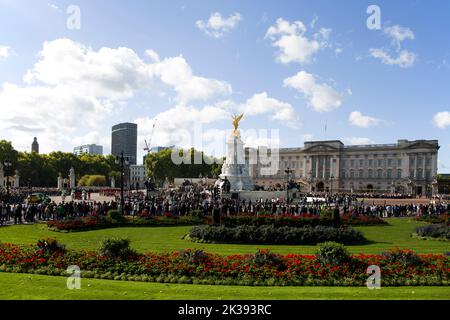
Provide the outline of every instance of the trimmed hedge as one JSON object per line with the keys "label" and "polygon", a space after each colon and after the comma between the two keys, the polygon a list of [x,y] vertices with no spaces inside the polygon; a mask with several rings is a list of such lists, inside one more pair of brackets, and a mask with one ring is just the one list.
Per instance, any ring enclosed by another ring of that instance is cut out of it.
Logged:
{"label": "trimmed hedge", "polygon": [[230,243],[245,243],[268,244],[315,244],[330,241],[338,242],[344,244],[359,244],[367,241],[362,233],[351,228],[337,228],[325,226],[305,227],[301,228],[285,227],[277,227],[273,225],[251,226],[253,225],[243,225],[232,228],[221,226],[202,225],[204,226],[194,226],[188,234],[188,238],[194,241],[199,242]]}
{"label": "trimmed hedge", "polygon": [[416,230],[416,234],[418,237],[429,238],[446,240],[450,240],[450,228],[448,225],[444,224],[432,224],[427,226],[417,227]]}
{"label": "trimmed hedge", "polygon": [[[330,216],[303,215],[299,216],[287,215],[276,216],[270,215],[265,215],[263,216],[229,216],[221,218],[221,223],[227,227],[236,227],[242,225],[262,226],[265,225],[273,225],[277,227],[291,227],[320,226],[334,226],[335,220]],[[343,214],[340,219],[340,223],[343,225],[359,226],[380,225],[387,225],[388,223],[378,217],[372,216],[354,216],[347,214]]]}

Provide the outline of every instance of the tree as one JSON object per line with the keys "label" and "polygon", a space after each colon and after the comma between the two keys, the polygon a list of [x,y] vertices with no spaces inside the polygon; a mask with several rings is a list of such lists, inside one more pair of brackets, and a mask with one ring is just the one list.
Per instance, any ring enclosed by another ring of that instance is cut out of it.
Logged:
{"label": "tree", "polygon": [[[150,153],[146,158],[145,165],[147,169],[148,176],[153,178],[160,183],[164,182],[166,179],[173,182],[175,178],[197,178],[201,175],[203,177],[215,177],[219,175],[221,170],[222,165],[217,163],[217,159],[208,156],[201,152],[192,148],[188,150],[180,150],[180,155],[185,155],[185,157],[191,160],[190,163],[182,163],[178,165],[172,161],[172,150],[169,149],[163,150],[157,153]],[[193,159],[201,157],[203,163],[199,164],[195,164]],[[207,158],[207,162],[212,164],[208,164],[203,160]]]}
{"label": "tree", "polygon": [[78,183],[78,187],[83,187],[85,186],[90,187],[94,186],[97,187],[101,187],[106,186],[106,177],[101,175],[84,175],[79,181]]}
{"label": "tree", "polygon": [[10,160],[12,163],[12,169],[17,168],[18,153],[13,147],[11,143],[11,142],[4,140],[0,140],[0,164],[4,165],[3,164],[6,160]]}

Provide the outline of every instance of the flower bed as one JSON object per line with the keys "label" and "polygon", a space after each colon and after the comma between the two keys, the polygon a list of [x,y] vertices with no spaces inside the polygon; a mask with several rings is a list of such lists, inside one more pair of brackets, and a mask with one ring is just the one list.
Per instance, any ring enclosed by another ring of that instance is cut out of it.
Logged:
{"label": "flower bed", "polygon": [[426,239],[435,240],[450,241],[450,226],[446,224],[433,224],[425,226],[416,228],[416,232],[412,235],[418,238],[428,240]]}
{"label": "flower bed", "polygon": [[383,286],[423,285],[450,285],[450,258],[442,255],[420,255],[418,259],[403,259],[412,255],[399,250],[383,255],[367,255],[363,254],[351,256],[349,260],[336,265],[324,263],[314,255],[278,255],[265,251],[260,251],[253,255],[235,255],[225,256],[192,250],[169,253],[149,253],[125,259],[110,258],[93,252],[77,251],[58,251],[52,252],[40,250],[32,246],[21,246],[13,244],[0,244],[0,272],[19,272],[52,275],[66,275],[66,268],[71,265],[80,266],[82,278],[93,278],[119,280],[178,283],[216,284],[229,285],[289,285],[359,286],[364,286],[368,277],[366,270],[369,265],[378,265],[381,269]]}
{"label": "flower bed", "polygon": [[116,221],[101,217],[89,216],[82,218],[69,220],[53,221],[48,221],[47,226],[54,231],[83,231],[99,229],[119,227],[160,226],[186,226],[197,225],[205,223],[205,219],[187,216],[185,217],[169,217],[163,216],[143,218],[129,218],[122,221]]}
{"label": "flower bed", "polygon": [[445,214],[441,215],[424,215],[416,217],[416,220],[434,224],[439,224],[444,223],[448,225],[450,225],[450,214]]}
{"label": "flower bed", "polygon": [[[279,227],[285,226],[289,227],[322,226],[333,226],[335,222],[332,217],[306,214],[296,216],[290,215],[272,216],[274,215],[245,216],[235,216],[223,217],[221,221],[226,227],[235,227],[241,225],[250,225],[254,226],[271,225]],[[357,216],[353,216],[349,214],[345,214],[341,216],[340,223],[343,225],[359,226],[380,225],[387,225],[388,223],[378,217],[372,216],[365,216],[361,215]]]}
{"label": "flower bed", "polygon": [[338,228],[323,226],[297,228],[293,227],[276,227],[272,225],[253,226],[243,225],[231,228],[223,226],[202,225],[204,226],[194,226],[187,235],[187,239],[197,242],[228,243],[242,243],[265,244],[315,244],[327,241],[334,241],[345,244],[360,244],[367,241],[362,233],[351,228]]}

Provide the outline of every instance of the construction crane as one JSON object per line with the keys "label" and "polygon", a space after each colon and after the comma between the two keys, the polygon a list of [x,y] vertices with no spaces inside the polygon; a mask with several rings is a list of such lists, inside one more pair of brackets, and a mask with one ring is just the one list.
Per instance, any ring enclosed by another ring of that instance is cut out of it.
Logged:
{"label": "construction crane", "polygon": [[147,151],[147,153],[150,153],[150,148],[154,132],[155,127],[156,125],[157,119],[155,119],[155,121],[153,125],[152,131],[149,142],[148,144],[146,139],[145,141],[144,139],[146,147],[145,146],[144,151]]}

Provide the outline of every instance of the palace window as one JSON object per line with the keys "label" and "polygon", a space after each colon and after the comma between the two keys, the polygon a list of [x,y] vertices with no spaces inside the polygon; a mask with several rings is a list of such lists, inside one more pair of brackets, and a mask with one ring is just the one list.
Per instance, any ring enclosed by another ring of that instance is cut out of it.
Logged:
{"label": "palace window", "polygon": [[390,179],[392,178],[392,169],[388,169],[387,172],[387,178]]}
{"label": "palace window", "polygon": [[418,169],[417,172],[417,179],[422,179],[423,177],[423,173],[422,169]]}
{"label": "palace window", "polygon": [[351,160],[351,167],[354,167],[355,165],[355,160]]}
{"label": "palace window", "polygon": [[354,178],[354,170],[350,170],[350,178]]}
{"label": "palace window", "polygon": [[392,159],[388,159],[387,162],[387,166],[390,166],[388,167],[392,166]]}
{"label": "palace window", "polygon": [[397,162],[397,166],[400,167],[402,166],[402,159],[398,159]]}
{"label": "palace window", "polygon": [[359,162],[359,166],[362,167],[363,167],[364,163],[364,160],[360,160]]}
{"label": "palace window", "polygon": [[370,167],[374,166],[373,165],[373,160],[371,159],[368,160],[369,166]]}
{"label": "palace window", "polygon": [[368,171],[368,178],[373,178],[373,171],[374,170],[370,169]]}
{"label": "palace window", "polygon": [[399,169],[397,171],[397,177],[398,179],[402,178],[402,171],[403,170]]}
{"label": "palace window", "polygon": [[383,176],[382,171],[383,170],[379,169],[377,171],[377,178],[382,178]]}
{"label": "palace window", "polygon": [[359,171],[359,178],[363,178],[363,171],[361,168]]}

